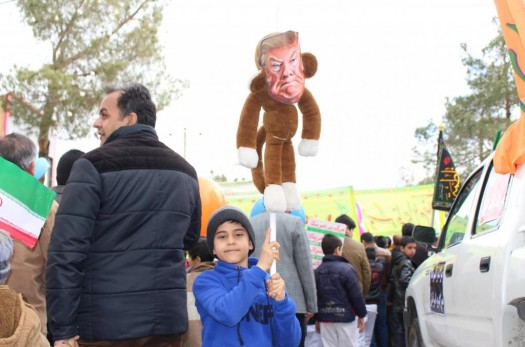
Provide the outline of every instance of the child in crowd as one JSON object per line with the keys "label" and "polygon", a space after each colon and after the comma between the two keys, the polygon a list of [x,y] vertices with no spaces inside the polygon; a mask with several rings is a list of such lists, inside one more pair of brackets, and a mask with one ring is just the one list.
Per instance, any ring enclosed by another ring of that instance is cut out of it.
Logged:
{"label": "child in crowd", "polygon": [[328,234],[323,237],[321,244],[324,255],[321,265],[315,271],[318,300],[318,309],[317,318],[320,322],[321,339],[324,347],[336,347],[343,346],[354,347],[358,346],[358,333],[363,331],[365,327],[365,317],[367,312],[355,269],[349,263],[342,255],[342,242],[340,238],[334,235]]}
{"label": "child in crowd", "polygon": [[198,242],[192,249],[188,250],[188,260],[189,266],[187,270],[187,293],[188,321],[188,331],[183,335],[182,347],[202,347],[202,324],[195,305],[195,298],[193,294],[193,284],[195,280],[203,271],[212,270],[214,267],[214,257],[208,248],[206,238],[200,237]]}
{"label": "child in crowd", "polygon": [[5,283],[10,271],[10,262],[13,252],[13,242],[10,236],[7,232],[0,230],[0,332],[0,346],[5,346],[22,347],[27,346],[38,347],[49,346],[47,339],[41,331],[41,323],[34,307],[24,302],[22,295],[10,289]]}
{"label": "child in crowd", "polygon": [[301,338],[301,330],[295,314],[296,307],[285,291],[285,284],[278,272],[270,277],[268,273],[274,260],[279,260],[279,244],[275,241],[270,242],[270,231],[266,233],[264,243],[261,248],[259,259],[249,257],[255,247],[255,238],[252,226],[246,215],[240,209],[230,206],[224,206],[213,213],[208,222],[207,231],[207,241],[209,249],[219,259],[213,271],[204,271],[194,282],[193,290],[203,327],[202,344],[207,347],[222,346],[272,346],[293,347],[298,346]]}
{"label": "child in crowd", "polygon": [[[384,259],[380,257],[376,257],[376,248],[365,248],[371,270],[371,280],[370,289],[365,299],[365,301],[367,312],[366,326],[364,331],[359,334],[358,343],[359,347],[368,347],[370,346],[374,336],[375,325],[378,314],[378,306],[382,292],[382,285],[385,274],[385,268]],[[366,234],[365,232],[362,236]]]}
{"label": "child in crowd", "polygon": [[405,304],[405,293],[411,278],[415,270],[413,265],[411,259],[416,253],[416,242],[411,236],[403,236],[399,243],[399,248],[400,252],[392,254],[392,266],[388,290],[389,301],[392,303],[391,334],[394,346],[405,346],[405,341],[403,321],[403,312]]}

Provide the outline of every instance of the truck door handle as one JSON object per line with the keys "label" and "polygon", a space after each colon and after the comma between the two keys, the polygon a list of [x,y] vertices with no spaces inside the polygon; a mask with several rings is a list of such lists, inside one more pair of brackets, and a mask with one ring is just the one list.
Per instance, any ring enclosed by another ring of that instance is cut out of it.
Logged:
{"label": "truck door handle", "polygon": [[481,258],[480,263],[480,272],[485,273],[483,272],[488,272],[490,269],[490,261],[491,257],[489,256]]}
{"label": "truck door handle", "polygon": [[445,276],[447,277],[451,277],[453,272],[453,264],[448,264],[446,267],[445,272]]}

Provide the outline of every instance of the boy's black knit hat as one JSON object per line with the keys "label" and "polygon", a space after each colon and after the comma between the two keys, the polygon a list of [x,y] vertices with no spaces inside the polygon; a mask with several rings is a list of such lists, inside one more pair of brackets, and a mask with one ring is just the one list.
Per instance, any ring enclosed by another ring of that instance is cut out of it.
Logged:
{"label": "boy's black knit hat", "polygon": [[236,207],[227,205],[220,208],[213,213],[210,217],[208,221],[207,232],[207,242],[209,250],[213,253],[214,245],[214,240],[215,234],[219,226],[225,222],[230,221],[235,221],[241,224],[247,231],[249,235],[250,240],[254,248],[248,252],[250,256],[252,254],[255,247],[255,237],[254,233],[253,228],[248,218],[243,211]]}

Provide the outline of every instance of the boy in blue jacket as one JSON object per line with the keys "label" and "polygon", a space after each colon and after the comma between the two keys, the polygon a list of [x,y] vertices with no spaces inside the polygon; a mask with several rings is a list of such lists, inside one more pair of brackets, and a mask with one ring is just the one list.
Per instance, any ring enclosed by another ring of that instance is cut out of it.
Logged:
{"label": "boy in blue jacket", "polygon": [[358,339],[358,332],[363,332],[365,325],[365,317],[367,313],[356,271],[342,255],[342,240],[335,235],[327,234],[323,238],[321,244],[324,255],[321,265],[315,271],[318,300],[318,312],[316,317],[320,324],[321,339],[325,347],[345,346],[350,347],[357,347]]}
{"label": "boy in blue jacket", "polygon": [[232,206],[224,206],[212,214],[208,222],[207,231],[208,246],[214,255],[219,259],[213,271],[203,272],[194,282],[193,291],[203,327],[202,344],[207,347],[236,346],[272,346],[293,347],[298,346],[301,338],[300,326],[295,315],[296,307],[294,301],[286,294],[284,282],[278,272],[270,277],[268,273],[274,260],[279,261],[279,245],[276,241],[270,242],[270,232],[266,233],[259,259],[249,257],[255,247],[255,239],[253,229],[247,216],[239,209]]}

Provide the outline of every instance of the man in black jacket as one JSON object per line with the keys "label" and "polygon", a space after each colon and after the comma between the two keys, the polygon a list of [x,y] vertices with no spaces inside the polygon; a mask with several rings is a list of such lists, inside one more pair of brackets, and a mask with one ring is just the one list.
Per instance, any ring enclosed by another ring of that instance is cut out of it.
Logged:
{"label": "man in black jacket", "polygon": [[192,247],[198,240],[201,221],[201,207],[197,175],[193,167],[180,156],[158,140],[155,130],[156,110],[148,89],[138,83],[121,88],[108,89],[100,107],[99,116],[94,123],[102,145],[75,162],[58,211],[49,250],[47,276],[47,299],[50,327],[57,344],[63,342],[72,346],[179,346],[181,335],[187,330],[186,277],[184,263],[184,251]]}

